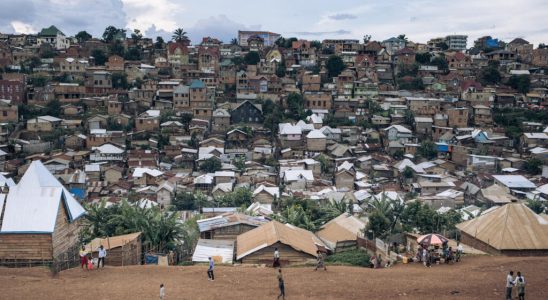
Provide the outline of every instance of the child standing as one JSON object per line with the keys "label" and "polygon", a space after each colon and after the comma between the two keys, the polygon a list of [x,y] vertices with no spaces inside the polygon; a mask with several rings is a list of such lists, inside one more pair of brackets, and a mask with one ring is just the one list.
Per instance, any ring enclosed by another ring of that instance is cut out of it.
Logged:
{"label": "child standing", "polygon": [[163,282],[160,286],[160,300],[164,300],[165,294],[165,290]]}

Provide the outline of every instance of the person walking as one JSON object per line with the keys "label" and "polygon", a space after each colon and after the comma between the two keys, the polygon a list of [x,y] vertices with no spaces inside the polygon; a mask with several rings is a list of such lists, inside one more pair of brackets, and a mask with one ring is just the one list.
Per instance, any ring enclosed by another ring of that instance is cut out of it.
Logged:
{"label": "person walking", "polygon": [[87,256],[88,254],[86,250],[85,251],[85,246],[82,246],[81,250],[79,252],[81,267],[83,269],[85,265],[86,269],[87,271],[88,269],[88,260]]}
{"label": "person walking", "polygon": [[277,247],[276,247],[274,252],[273,261],[273,266],[274,268],[278,268],[281,267],[280,264],[280,254]]}
{"label": "person walking", "polygon": [[510,271],[506,279],[506,298],[507,300],[511,300],[512,298],[512,289],[514,285],[513,271]]}
{"label": "person walking", "polygon": [[317,250],[317,264],[315,270],[316,272],[318,268],[323,268],[325,272],[326,271],[327,271],[324,261],[324,259],[323,255],[321,251]]}
{"label": "person walking", "polygon": [[458,242],[457,247],[456,263],[457,262],[459,262],[464,251],[464,249],[462,245],[462,244],[459,243],[461,242]]}
{"label": "person walking", "polygon": [[514,285],[517,287],[518,297],[519,300],[525,300],[525,285],[526,285],[524,277],[522,276],[521,272],[517,272],[517,274],[516,278],[514,282]]}
{"label": "person walking", "polygon": [[279,269],[278,270],[278,275],[277,275],[279,290],[280,290],[280,294],[278,295],[277,299],[280,299],[280,297],[285,300],[285,286],[281,268]]}
{"label": "person walking", "polygon": [[101,266],[102,267],[104,268],[104,264],[105,258],[107,254],[106,249],[102,246],[104,245],[100,245],[98,252],[98,257],[97,268],[98,270]]}
{"label": "person walking", "polygon": [[378,254],[376,262],[376,267],[377,269],[382,267],[382,259],[381,254]]}
{"label": "person walking", "polygon": [[160,286],[160,300],[164,300],[165,296],[165,290],[163,282]]}
{"label": "person walking", "polygon": [[208,280],[210,281],[214,281],[214,262],[212,258],[210,256],[209,258],[209,267],[207,271],[208,276]]}

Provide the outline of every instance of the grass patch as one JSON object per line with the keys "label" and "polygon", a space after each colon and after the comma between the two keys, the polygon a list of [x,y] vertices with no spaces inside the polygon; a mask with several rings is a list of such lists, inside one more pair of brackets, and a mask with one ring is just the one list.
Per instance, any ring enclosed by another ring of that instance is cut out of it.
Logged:
{"label": "grass patch", "polygon": [[327,257],[325,261],[330,264],[340,264],[357,266],[366,267],[370,267],[370,256],[363,250],[356,249],[354,250],[337,253]]}

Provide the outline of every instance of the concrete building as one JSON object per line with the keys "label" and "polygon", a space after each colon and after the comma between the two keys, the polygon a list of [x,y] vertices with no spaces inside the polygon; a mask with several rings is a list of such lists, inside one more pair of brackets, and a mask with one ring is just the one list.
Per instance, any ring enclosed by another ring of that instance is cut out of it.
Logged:
{"label": "concrete building", "polygon": [[451,50],[464,51],[467,49],[467,35],[447,35],[445,39],[445,43],[447,44],[449,48],[447,49]]}

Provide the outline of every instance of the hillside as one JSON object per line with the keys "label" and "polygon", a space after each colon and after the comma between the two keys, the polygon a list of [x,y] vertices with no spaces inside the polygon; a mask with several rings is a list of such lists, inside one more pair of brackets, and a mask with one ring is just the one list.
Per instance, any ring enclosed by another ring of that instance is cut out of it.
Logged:
{"label": "hillside", "polygon": [[[528,282],[527,295],[528,299],[548,299],[547,281],[548,275],[548,258],[521,258],[487,257],[468,257],[461,264],[436,266],[427,269],[418,264],[406,265],[399,265],[389,269],[378,270],[350,267],[330,267],[327,272],[319,271],[315,272],[310,268],[290,268],[284,269],[286,284],[287,299],[391,299],[401,297],[408,299],[456,298],[477,299],[501,299],[504,294],[505,275],[508,269],[521,270]],[[166,285],[167,299],[275,299],[278,292],[274,270],[270,268],[244,267],[217,267],[215,283],[207,281],[206,266],[175,267],[136,266],[119,268],[112,267],[99,271],[88,272],[77,269],[67,270],[52,278],[46,269],[0,269],[0,287],[3,299],[157,299],[160,282]]]}

